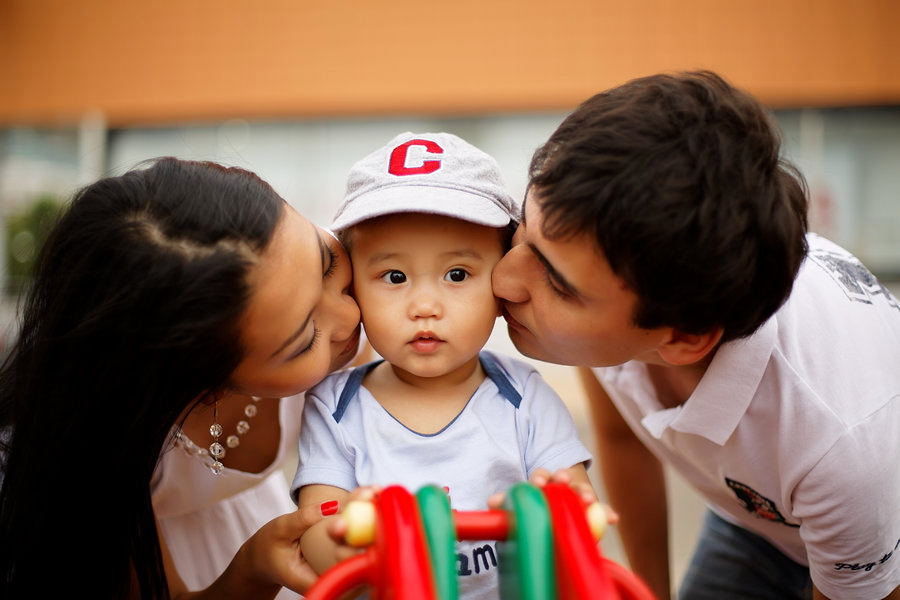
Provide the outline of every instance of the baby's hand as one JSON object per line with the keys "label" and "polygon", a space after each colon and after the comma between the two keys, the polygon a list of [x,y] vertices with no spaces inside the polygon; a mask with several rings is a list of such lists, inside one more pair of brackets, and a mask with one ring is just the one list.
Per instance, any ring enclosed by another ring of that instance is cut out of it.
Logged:
{"label": "baby's hand", "polygon": [[[606,520],[608,524],[617,524],[620,516],[608,505],[600,503],[595,491],[589,483],[573,482],[571,472],[565,468],[552,473],[545,469],[540,468],[535,470],[528,482],[538,487],[542,487],[551,481],[568,485],[574,489],[586,507],[598,502],[606,514]],[[492,509],[502,509],[505,494],[501,491],[489,497],[487,506]]]}
{"label": "baby's hand", "polygon": [[338,561],[346,560],[359,553],[360,549],[352,543],[352,539],[348,540],[348,536],[352,538],[354,533],[350,531],[348,523],[343,514],[347,507],[356,502],[373,502],[379,488],[373,486],[359,487],[352,492],[337,514],[327,524],[328,535],[338,544],[336,551],[336,557]]}

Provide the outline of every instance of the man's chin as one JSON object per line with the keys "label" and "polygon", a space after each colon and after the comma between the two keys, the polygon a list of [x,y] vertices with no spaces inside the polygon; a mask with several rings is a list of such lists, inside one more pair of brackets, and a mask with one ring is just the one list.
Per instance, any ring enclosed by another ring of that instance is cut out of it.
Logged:
{"label": "man's chin", "polygon": [[547,362],[552,362],[546,360],[542,355],[541,350],[535,346],[533,336],[527,336],[517,327],[507,324],[508,336],[519,353],[526,357]]}
{"label": "man's chin", "polygon": [[572,366],[578,364],[569,359],[551,356],[542,348],[537,343],[533,335],[527,335],[512,326],[508,326],[508,334],[513,344],[519,353],[526,357],[543,362],[567,366]]}

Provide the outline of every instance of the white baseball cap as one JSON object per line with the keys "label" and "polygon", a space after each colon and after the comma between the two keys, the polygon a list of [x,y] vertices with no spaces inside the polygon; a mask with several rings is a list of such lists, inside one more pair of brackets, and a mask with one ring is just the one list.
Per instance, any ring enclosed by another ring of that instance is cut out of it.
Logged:
{"label": "white baseball cap", "polygon": [[354,164],[348,177],[346,193],[331,225],[331,230],[338,231],[375,217],[396,213],[417,212],[444,215],[487,226],[500,228],[519,220],[519,207],[505,188],[497,162],[492,157],[453,134],[445,133],[406,133],[394,137],[387,145],[370,154]]}

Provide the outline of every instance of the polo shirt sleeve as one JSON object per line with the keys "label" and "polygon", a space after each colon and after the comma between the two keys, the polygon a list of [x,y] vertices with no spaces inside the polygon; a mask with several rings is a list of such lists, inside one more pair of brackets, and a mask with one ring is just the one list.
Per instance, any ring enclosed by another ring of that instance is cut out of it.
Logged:
{"label": "polo shirt sleeve", "polygon": [[333,415],[337,404],[337,393],[342,387],[343,376],[333,375],[308,392],[304,406],[298,445],[299,463],[291,488],[291,497],[297,502],[299,490],[303,486],[313,484],[322,484],[352,491],[357,485],[353,459],[353,452],[348,444],[346,436],[340,424]]}
{"label": "polo shirt sleeve", "polygon": [[539,467],[552,472],[582,463],[588,468],[592,459],[591,454],[582,442],[572,416],[564,402],[536,370],[531,369],[525,380],[521,403],[518,412],[520,443],[524,451],[525,467],[529,478]]}
{"label": "polo shirt sleeve", "polygon": [[830,598],[863,599],[884,597],[900,584],[900,452],[900,402],[896,398],[842,435],[798,485],[794,492],[794,514],[801,519],[800,534],[807,548],[811,577],[817,588]]}

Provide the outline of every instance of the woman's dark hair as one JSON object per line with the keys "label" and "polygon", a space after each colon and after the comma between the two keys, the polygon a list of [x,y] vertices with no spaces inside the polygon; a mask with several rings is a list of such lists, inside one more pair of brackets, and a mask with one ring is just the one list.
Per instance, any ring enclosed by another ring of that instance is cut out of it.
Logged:
{"label": "woman's dark hair", "polygon": [[687,333],[705,333],[721,325],[725,341],[750,335],[775,312],[787,298],[806,252],[807,206],[806,186],[801,175],[780,156],[780,136],[769,115],[754,99],[709,71],[640,78],[586,100],[569,116],[532,158],[529,185],[541,207],[545,236],[553,240],[583,235],[594,242],[613,270],[639,297],[633,323],[646,329],[669,325]]}
{"label": "woman's dark hair", "polygon": [[160,453],[180,415],[200,397],[221,390],[242,358],[239,322],[250,297],[248,274],[269,243],[285,203],[267,184],[248,171],[213,164],[164,158],[120,176],[103,179],[79,191],[53,230],[37,261],[33,285],[23,303],[21,328],[11,353],[0,370],[0,426],[6,437],[0,507],[0,598],[27,598],[50,586],[66,593],[80,592],[94,598],[169,597],[148,486]]}

